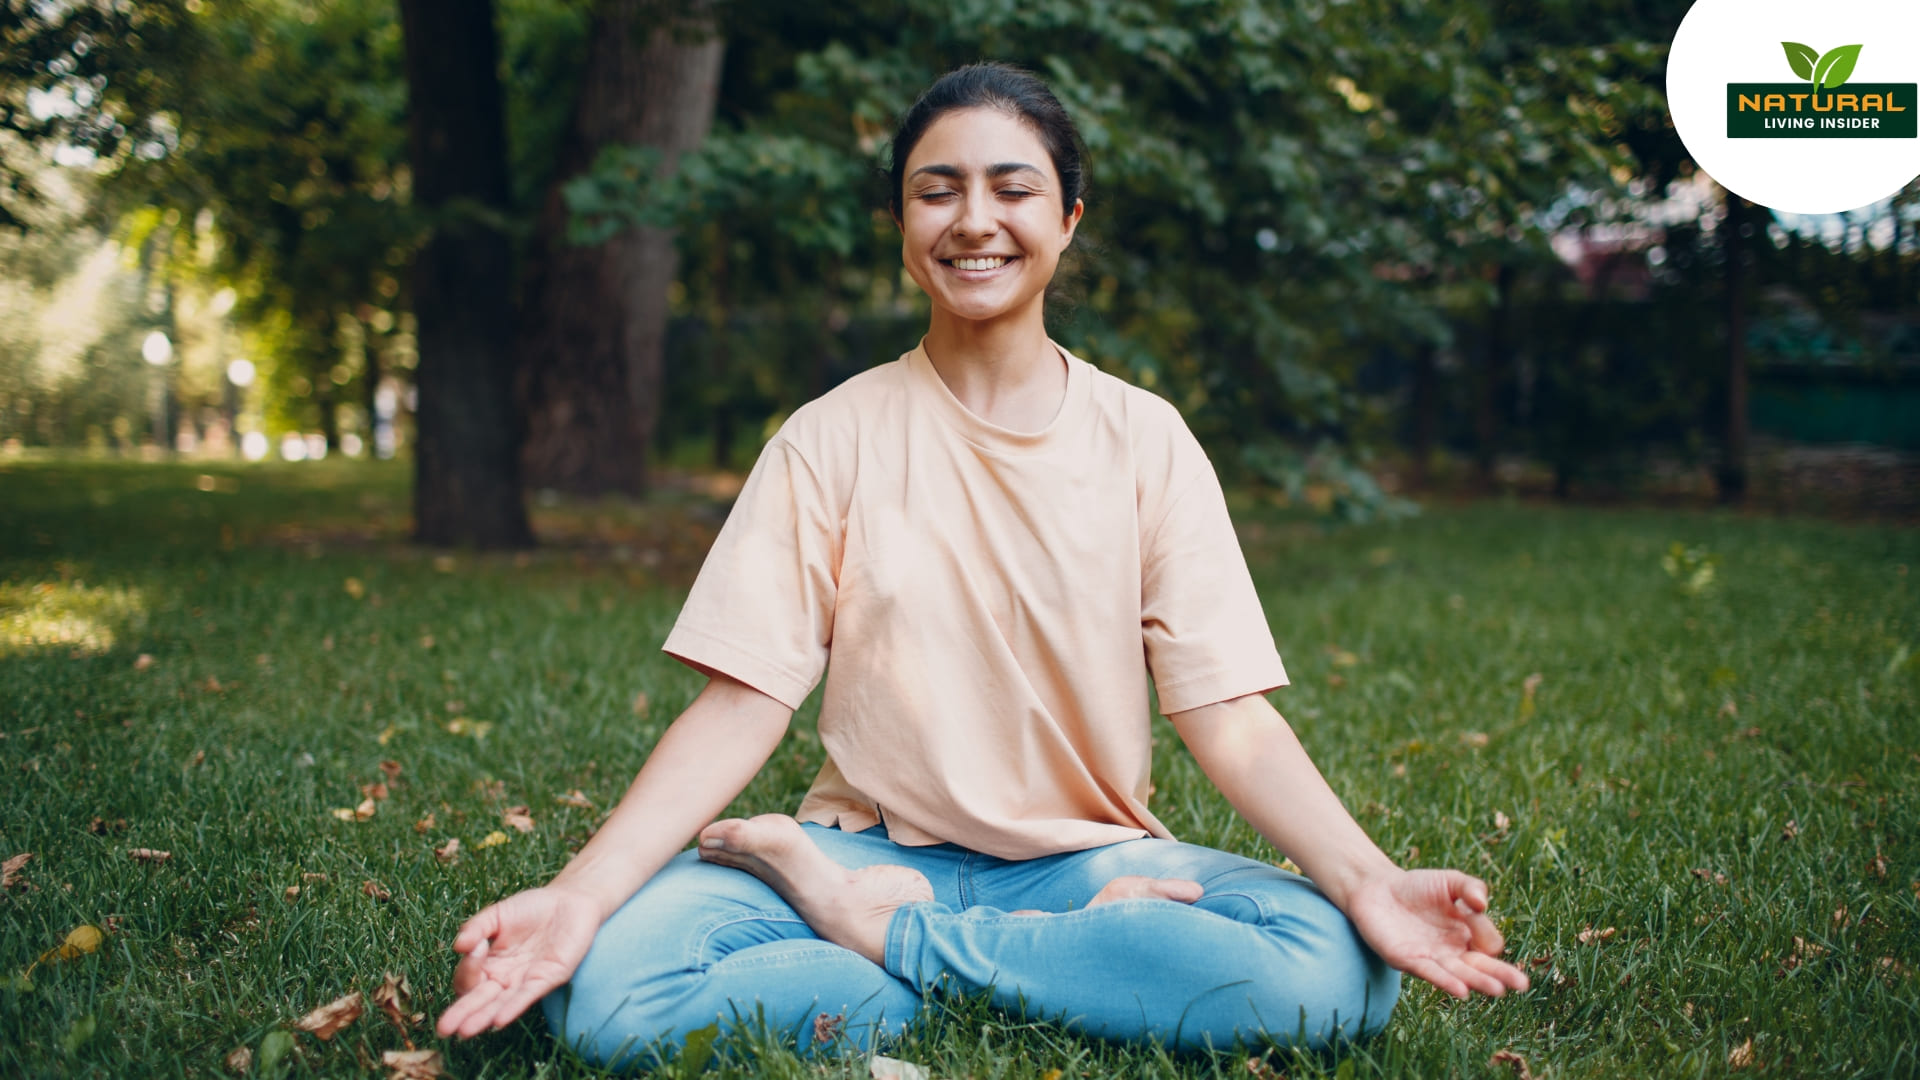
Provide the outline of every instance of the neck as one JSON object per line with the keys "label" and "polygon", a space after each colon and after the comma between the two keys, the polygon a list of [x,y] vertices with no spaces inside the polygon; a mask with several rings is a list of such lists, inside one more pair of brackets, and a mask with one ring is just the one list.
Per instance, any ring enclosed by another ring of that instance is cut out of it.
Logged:
{"label": "neck", "polygon": [[1014,430],[1035,431],[1045,427],[1057,411],[1066,389],[1065,360],[1047,339],[1040,297],[1028,310],[985,322],[963,319],[935,307],[924,347],[937,373],[957,399],[978,417]]}

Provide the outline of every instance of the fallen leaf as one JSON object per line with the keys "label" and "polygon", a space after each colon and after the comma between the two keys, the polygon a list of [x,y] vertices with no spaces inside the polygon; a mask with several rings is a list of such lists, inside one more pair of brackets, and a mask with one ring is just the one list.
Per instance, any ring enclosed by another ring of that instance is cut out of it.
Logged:
{"label": "fallen leaf", "polygon": [[283,897],[286,902],[292,902],[296,900],[301,891],[301,886],[297,885],[290,885],[284,890]]}
{"label": "fallen leaf", "polygon": [[330,811],[333,816],[341,821],[352,822],[356,820],[353,808],[343,807],[334,808]]}
{"label": "fallen leaf", "polygon": [[1613,938],[1617,933],[1617,928],[1609,926],[1602,930],[1596,930],[1589,925],[1577,934],[1577,940],[1582,944],[1592,944],[1603,943]]}
{"label": "fallen leaf", "polygon": [[1345,686],[1347,681],[1343,676],[1337,673],[1332,673],[1327,676],[1327,682],[1329,686],[1337,688]]}
{"label": "fallen leaf", "polygon": [[823,1012],[816,1015],[813,1021],[813,1042],[824,1044],[832,1042],[840,1033],[845,1021],[845,1014],[831,1014]]}
{"label": "fallen leaf", "polygon": [[506,844],[509,840],[507,834],[498,830],[491,832],[476,845],[476,849],[484,849]]}
{"label": "fallen leaf", "polygon": [[404,767],[398,761],[390,760],[382,760],[379,764],[379,768],[386,777],[389,784],[397,783]]}
{"label": "fallen leaf", "polygon": [[1519,709],[1520,718],[1524,720],[1532,717],[1536,710],[1535,698],[1536,692],[1543,680],[1542,674],[1536,672],[1528,675],[1523,681],[1523,697]]}
{"label": "fallen leaf", "polygon": [[10,857],[0,864],[0,888],[12,888],[26,883],[21,879],[20,873],[25,864],[33,857],[33,853],[22,853]]}
{"label": "fallen leaf", "polygon": [[448,721],[444,726],[444,731],[457,736],[470,736],[477,741],[484,740],[493,728],[492,722],[478,721],[462,716]]}
{"label": "fallen leaf", "polygon": [[229,1071],[239,1076],[245,1076],[252,1066],[253,1054],[249,1047],[242,1045],[229,1052],[224,1059],[224,1064]]}
{"label": "fallen leaf", "polygon": [[1511,1069],[1518,1080],[1532,1080],[1532,1075],[1528,1064],[1520,1054],[1510,1050],[1502,1050],[1495,1053],[1489,1060],[1488,1065],[1497,1068],[1501,1066],[1505,1066]]}
{"label": "fallen leaf", "polygon": [[[1279,1072],[1263,1057],[1251,1057],[1245,1060],[1245,1069],[1256,1080],[1284,1080],[1284,1074]],[[1047,1074],[1046,1080],[1059,1080],[1062,1074],[1062,1070],[1054,1069]]]}
{"label": "fallen leaf", "polygon": [[38,957],[36,964],[50,964],[72,959],[97,951],[104,939],[104,935],[98,927],[88,924],[83,924],[69,932],[60,945],[46,951]]}
{"label": "fallen leaf", "polygon": [[302,881],[308,883],[328,881],[328,874],[321,872],[304,872],[302,875]]}
{"label": "fallen leaf", "polygon": [[171,852],[145,848],[135,848],[128,852],[129,857],[140,862],[161,863],[171,859]]}
{"label": "fallen leaf", "polygon": [[557,795],[553,798],[557,803],[582,809],[593,809],[596,805],[577,788],[565,794]]}
{"label": "fallen leaf", "polygon": [[1473,731],[1463,733],[1460,737],[1461,742],[1477,748],[1483,748],[1489,745],[1490,737],[1484,732]]}
{"label": "fallen leaf", "polygon": [[377,882],[371,879],[363,881],[362,892],[377,901],[384,902],[391,899],[391,893]]}
{"label": "fallen leaf", "polygon": [[923,1066],[916,1064],[875,1054],[869,1061],[869,1069],[872,1080],[929,1080],[929,1073]]}
{"label": "fallen leaf", "polygon": [[354,599],[359,600],[365,595],[365,586],[357,577],[347,577],[344,582],[344,591]]}
{"label": "fallen leaf", "polygon": [[390,724],[377,736],[376,740],[379,745],[384,746],[388,745],[398,732],[397,726]]}
{"label": "fallen leaf", "polygon": [[1737,718],[1738,714],[1738,706],[1734,699],[1728,698],[1723,703],[1719,710],[1718,715],[1724,717]]}
{"label": "fallen leaf", "polygon": [[529,813],[529,807],[522,805],[510,807],[503,811],[502,816],[503,824],[521,833],[529,833],[534,830],[535,824]]}
{"label": "fallen leaf", "polygon": [[432,649],[435,644],[435,639],[433,635],[429,634],[422,636],[419,640],[420,647],[424,649]]}
{"label": "fallen leaf", "polygon": [[644,718],[650,710],[650,699],[645,691],[639,691],[632,704],[632,712],[635,716]]}
{"label": "fallen leaf", "polygon": [[1792,840],[1799,835],[1800,829],[1797,820],[1789,819],[1783,827],[1782,834],[1782,840]]}
{"label": "fallen leaf", "polygon": [[186,764],[185,769],[191,769],[200,765],[205,761],[206,755],[205,751],[203,750],[196,750],[191,756]]}
{"label": "fallen leaf", "polygon": [[385,782],[374,782],[361,785],[360,791],[368,800],[375,802],[385,800],[389,795],[389,788]]}
{"label": "fallen leaf", "polygon": [[1889,974],[1898,977],[1903,977],[1908,974],[1909,970],[1905,964],[1890,956],[1879,959],[1879,966]]}
{"label": "fallen leaf", "polygon": [[1689,871],[1695,878],[1704,881],[1709,881],[1717,885],[1725,885],[1728,880],[1724,874],[1716,871],[1712,871],[1706,868],[1695,868]]}
{"label": "fallen leaf", "polygon": [[1802,962],[1815,959],[1829,951],[1817,943],[1811,943],[1797,935],[1792,938],[1793,947],[1788,956],[1783,962],[1783,970],[1791,971],[1799,966]]}
{"label": "fallen leaf", "polygon": [[382,1063],[390,1070],[388,1080],[435,1080],[446,1075],[441,1054],[438,1050],[423,1049],[401,1051],[393,1050],[383,1051]]}
{"label": "fallen leaf", "polygon": [[1493,820],[1496,829],[1502,832],[1509,830],[1511,826],[1511,820],[1504,812],[1496,811]]}
{"label": "fallen leaf", "polygon": [[1883,853],[1877,852],[1867,865],[1867,872],[1878,879],[1885,879],[1888,875],[1888,862]]}
{"label": "fallen leaf", "polygon": [[396,1027],[404,1033],[409,1030],[410,1022],[408,1013],[411,1001],[411,989],[404,975],[386,972],[382,985],[373,992],[373,1001]]}
{"label": "fallen leaf", "polygon": [[436,824],[435,816],[431,811],[422,818],[414,823],[413,828],[416,833],[423,834],[435,828]]}
{"label": "fallen leaf", "polygon": [[1751,1037],[1733,1049],[1729,1054],[1727,1061],[1730,1068],[1740,1069],[1752,1066],[1755,1062]]}
{"label": "fallen leaf", "polygon": [[89,827],[89,832],[95,835],[107,835],[111,833],[121,833],[128,830],[128,823],[125,818],[108,821],[96,815],[91,821]]}
{"label": "fallen leaf", "polygon": [[293,1027],[312,1034],[323,1041],[329,1040],[338,1032],[358,1019],[364,1011],[363,997],[358,991],[332,1001],[316,1009],[294,1022]]}
{"label": "fallen leaf", "polygon": [[437,861],[443,864],[448,864],[455,861],[461,846],[459,838],[450,838],[445,845],[434,849],[434,854]]}
{"label": "fallen leaf", "polygon": [[136,671],[145,671],[153,667],[155,663],[153,655],[143,653],[138,655],[133,666]]}
{"label": "fallen leaf", "polygon": [[505,787],[504,782],[497,779],[488,779],[474,781],[474,790],[487,800],[497,800],[505,797]]}
{"label": "fallen leaf", "polygon": [[223,688],[216,676],[210,675],[204,680],[196,685],[205,692],[216,693],[222,692]]}

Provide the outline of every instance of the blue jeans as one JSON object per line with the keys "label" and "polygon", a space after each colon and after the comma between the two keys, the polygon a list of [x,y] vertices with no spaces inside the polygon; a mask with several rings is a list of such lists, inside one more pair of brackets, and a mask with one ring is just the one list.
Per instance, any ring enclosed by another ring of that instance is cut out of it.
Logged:
{"label": "blue jeans", "polygon": [[[1313,1046],[1374,1033],[1385,1025],[1398,995],[1400,977],[1365,945],[1350,922],[1309,880],[1264,863],[1176,840],[1144,839],[1029,860],[1007,861],[948,844],[914,847],[893,844],[881,825],[856,834],[809,824],[806,832],[831,859],[851,869],[878,864],[908,865],[927,876],[937,899],[900,907],[889,924],[884,967],[818,937],[771,888],[744,871],[703,862],[691,850],[676,857],[604,924],[572,981],[545,998],[544,1011],[555,1034],[589,1061],[605,1066],[642,1065],[673,1054],[693,1030],[762,1020],[793,1035],[804,1053],[829,1030],[867,1049],[877,1035],[896,1033],[920,1011],[925,991],[988,992],[994,1005],[1107,1039],[1156,1042],[1187,1051],[1267,1038]],[[1126,875],[1197,880],[1206,894],[1192,905],[1155,898],[1084,906],[1110,879]],[[1043,916],[1012,916],[1019,909],[1042,909]]]}

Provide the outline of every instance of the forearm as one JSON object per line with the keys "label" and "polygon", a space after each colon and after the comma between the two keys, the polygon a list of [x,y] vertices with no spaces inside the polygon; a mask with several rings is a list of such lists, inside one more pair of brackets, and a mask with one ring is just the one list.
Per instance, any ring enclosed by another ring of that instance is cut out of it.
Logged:
{"label": "forearm", "polygon": [[1171,720],[1207,776],[1251,825],[1294,862],[1345,912],[1353,889],[1363,880],[1395,866],[1350,815],[1306,753],[1292,729],[1262,696],[1251,695],[1170,716]]}
{"label": "forearm", "polygon": [[625,902],[737,796],[768,759],[785,732],[792,713],[782,704],[730,679],[717,675],[665,732],[622,799],[600,829],[550,884],[590,896],[600,908],[603,920]]}

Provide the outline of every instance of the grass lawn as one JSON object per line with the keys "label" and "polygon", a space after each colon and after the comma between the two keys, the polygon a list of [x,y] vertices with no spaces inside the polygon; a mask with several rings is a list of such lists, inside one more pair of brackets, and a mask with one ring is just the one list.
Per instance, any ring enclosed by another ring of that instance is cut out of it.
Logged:
{"label": "grass lawn", "polygon": [[[557,543],[529,556],[439,557],[404,546],[405,470],[333,463],[248,468],[0,462],[0,858],[32,853],[0,898],[0,1076],[226,1076],[229,1052],[250,1048],[254,1074],[373,1076],[404,1035],[375,1009],[326,1043],[287,1027],[309,1010],[402,973],[429,1017],[447,1003],[452,931],[481,904],[549,877],[622,791],[655,738],[698,689],[699,678],[657,652],[714,520],[696,501],[543,507],[538,524]],[[1920,532],[1720,514],[1488,505],[1432,510],[1413,522],[1326,533],[1250,507],[1242,536],[1295,685],[1273,695],[1350,808],[1389,852],[1424,865],[1455,865],[1489,878],[1511,952],[1534,976],[1533,991],[1460,1004],[1412,981],[1386,1034],[1337,1059],[1270,1051],[1265,1067],[1290,1076],[1517,1076],[1493,1054],[1518,1053],[1534,1076],[1920,1075]],[[1240,1054],[1193,1060],[1107,1046],[960,1002],[943,1007],[892,1052],[943,1077],[1262,1076]],[[1154,808],[1182,838],[1278,860],[1209,787],[1161,720]],[[413,1029],[458,1078],[591,1075],[530,1022],[457,1047]],[[822,757],[810,704],[737,811],[792,810]],[[763,1039],[737,1042],[720,1075],[866,1076],[863,1061],[805,1061]],[[1714,580],[1692,595],[1660,562],[1674,541],[1714,556]],[[97,951],[39,959],[82,925],[106,931]],[[531,832],[503,823],[513,806],[530,807]]]}

